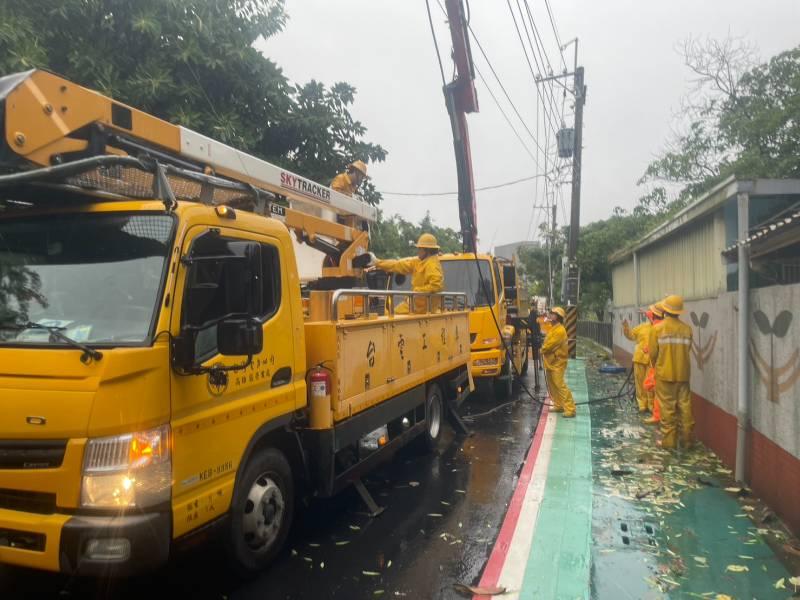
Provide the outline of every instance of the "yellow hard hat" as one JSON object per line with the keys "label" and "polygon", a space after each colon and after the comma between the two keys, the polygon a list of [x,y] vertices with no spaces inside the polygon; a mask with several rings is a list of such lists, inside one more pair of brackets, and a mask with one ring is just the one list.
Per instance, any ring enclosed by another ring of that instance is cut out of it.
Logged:
{"label": "yellow hard hat", "polygon": [[663,309],[661,305],[661,303],[655,303],[651,305],[650,305],[649,309],[655,316],[659,318],[663,318]]}
{"label": "yellow hard hat", "polygon": [[672,294],[668,296],[661,301],[660,305],[664,312],[672,314],[685,314],[683,298],[681,296]]}
{"label": "yellow hard hat", "polygon": [[422,233],[419,238],[416,245],[417,248],[432,249],[438,249],[440,248],[436,239],[434,235],[429,233]]}
{"label": "yellow hard hat", "polygon": [[566,319],[566,314],[564,309],[561,307],[557,307],[550,309],[549,313],[553,313],[559,315],[562,319]]}
{"label": "yellow hard hat", "polygon": [[356,160],[349,165],[349,168],[359,171],[365,177],[367,177],[367,167],[364,162],[360,160]]}

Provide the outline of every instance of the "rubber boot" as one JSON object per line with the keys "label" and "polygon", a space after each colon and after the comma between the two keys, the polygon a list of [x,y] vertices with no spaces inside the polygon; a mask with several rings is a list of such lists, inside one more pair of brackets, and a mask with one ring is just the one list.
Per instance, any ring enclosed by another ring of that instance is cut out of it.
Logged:
{"label": "rubber boot", "polygon": [[656,396],[653,401],[653,409],[652,416],[644,421],[647,424],[656,424],[660,423],[661,419],[660,409],[660,405],[659,401]]}

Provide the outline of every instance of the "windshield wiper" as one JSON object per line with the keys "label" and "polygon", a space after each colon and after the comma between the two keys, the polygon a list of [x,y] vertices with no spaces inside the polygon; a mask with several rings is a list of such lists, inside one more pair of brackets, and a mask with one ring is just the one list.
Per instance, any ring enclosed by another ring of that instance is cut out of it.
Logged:
{"label": "windshield wiper", "polygon": [[36,329],[48,331],[52,337],[57,339],[75,348],[84,351],[80,360],[86,364],[91,359],[98,361],[102,359],[103,354],[99,351],[73,339],[61,332],[65,327],[48,326],[38,323],[28,321],[23,323],[11,322],[7,322],[0,324],[0,328],[22,331],[29,329]]}

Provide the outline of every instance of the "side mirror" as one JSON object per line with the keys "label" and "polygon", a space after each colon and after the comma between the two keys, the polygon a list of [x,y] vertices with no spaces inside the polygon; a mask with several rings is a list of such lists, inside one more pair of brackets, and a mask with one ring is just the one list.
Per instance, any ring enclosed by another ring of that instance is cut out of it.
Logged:
{"label": "side mirror", "polygon": [[233,318],[220,321],[217,327],[217,347],[220,354],[227,356],[250,356],[260,353],[263,348],[263,330],[261,325],[252,319]]}

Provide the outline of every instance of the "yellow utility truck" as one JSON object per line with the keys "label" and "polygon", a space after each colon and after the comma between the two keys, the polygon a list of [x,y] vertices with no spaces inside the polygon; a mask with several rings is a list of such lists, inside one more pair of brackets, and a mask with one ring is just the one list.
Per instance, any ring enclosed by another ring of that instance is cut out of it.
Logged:
{"label": "yellow utility truck", "polygon": [[[528,328],[519,318],[524,312],[517,308],[524,303],[524,293],[518,290],[515,265],[489,254],[459,253],[445,253],[440,256],[444,277],[444,287],[447,292],[465,293],[469,310],[470,356],[471,374],[476,384],[493,387],[496,394],[504,399],[511,394],[514,376],[527,373],[528,363]],[[395,290],[410,290],[410,283],[404,275],[394,275],[389,281],[389,288]],[[506,288],[503,273],[509,269],[514,273],[513,284],[511,273],[505,274],[510,284]],[[506,348],[512,352],[507,354]]]}
{"label": "yellow utility truck", "polygon": [[[0,563],[85,575],[128,574],[157,567],[185,542],[219,534],[234,565],[246,573],[263,568],[282,549],[299,495],[329,496],[353,483],[374,514],[380,511],[359,479],[363,473],[418,436],[433,447],[439,438],[447,412],[469,392],[469,317],[464,293],[422,295],[429,309],[421,314],[393,315],[393,298],[412,294],[353,288],[361,281],[374,207],[187,129],[166,122],[44,71],[32,71],[0,78],[0,521]],[[322,278],[301,289],[292,238],[325,252]],[[379,301],[389,308],[380,316],[370,309]]]}

